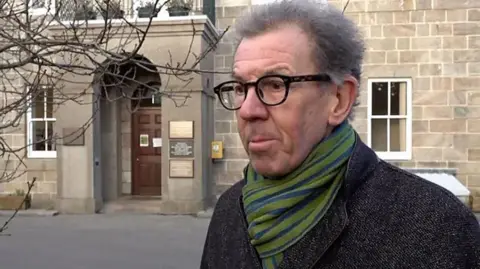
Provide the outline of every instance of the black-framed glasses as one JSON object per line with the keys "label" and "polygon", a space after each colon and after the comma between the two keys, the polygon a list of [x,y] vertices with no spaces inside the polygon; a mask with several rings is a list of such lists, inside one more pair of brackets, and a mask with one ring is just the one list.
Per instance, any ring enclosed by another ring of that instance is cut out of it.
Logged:
{"label": "black-framed glasses", "polygon": [[257,81],[245,83],[233,80],[224,82],[214,87],[214,91],[217,95],[222,105],[228,110],[238,110],[242,105],[245,100],[248,93],[248,89],[253,86],[257,95],[257,96],[262,103],[268,106],[274,106],[282,104],[287,99],[290,88],[290,84],[298,82],[316,81],[330,83],[332,80],[328,74],[323,73],[319,74],[297,76],[275,75],[267,75],[259,78]]}

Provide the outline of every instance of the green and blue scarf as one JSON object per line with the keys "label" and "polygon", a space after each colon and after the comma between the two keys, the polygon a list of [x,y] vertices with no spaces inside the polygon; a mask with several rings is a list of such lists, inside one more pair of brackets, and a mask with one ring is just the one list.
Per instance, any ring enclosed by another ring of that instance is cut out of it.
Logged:
{"label": "green and blue scarf", "polygon": [[316,145],[301,165],[292,172],[279,179],[268,179],[256,173],[250,164],[244,169],[246,184],[242,189],[244,208],[248,224],[248,231],[251,243],[256,249],[261,259],[264,269],[273,269],[278,267],[282,260],[284,251],[297,242],[320,221],[332,203],[341,186],[347,169],[347,164],[354,147],[356,136],[352,126],[346,122],[336,128],[331,135]]}

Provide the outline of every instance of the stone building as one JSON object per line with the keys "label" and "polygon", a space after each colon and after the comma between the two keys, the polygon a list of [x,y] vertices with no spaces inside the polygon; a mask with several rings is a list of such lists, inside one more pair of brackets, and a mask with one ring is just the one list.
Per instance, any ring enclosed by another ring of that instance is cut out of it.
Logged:
{"label": "stone building", "polygon": [[[27,113],[24,126],[4,135],[5,140],[17,148],[33,142],[35,130],[31,120],[36,118],[59,133],[69,132],[89,118],[95,105],[102,111],[97,122],[86,131],[82,141],[71,141],[53,148],[46,144],[41,149],[32,144],[27,147],[26,174],[19,179],[7,184],[0,184],[0,191],[9,192],[24,186],[24,182],[36,176],[38,181],[33,193],[35,207],[54,208],[66,213],[133,210],[163,213],[193,213],[213,205],[216,196],[241,178],[241,172],[248,161],[238,136],[234,114],[223,109],[212,94],[211,87],[227,77],[220,74],[195,77],[192,87],[193,95],[185,107],[177,108],[162,97],[160,103],[152,101],[139,113],[129,114],[127,107],[133,105],[125,100],[112,104],[98,102],[89,107],[67,103],[53,115],[42,114],[41,110]],[[366,54],[359,106],[353,124],[362,137],[383,159],[410,170],[448,188],[459,196],[471,194],[473,209],[480,210],[480,85],[480,1],[422,0],[350,0],[345,13],[358,24],[366,41]],[[216,0],[215,25],[205,15],[171,18],[163,13],[156,18],[146,43],[140,53],[153,64],[168,61],[166,51],[170,50],[180,57],[186,49],[192,29],[186,30],[193,20],[197,30],[194,51],[200,52],[225,28],[232,25],[240,14],[253,5],[266,3],[270,0]],[[218,44],[214,54],[209,55],[202,64],[202,68],[229,71],[233,62],[234,28]],[[211,141],[223,141],[223,158],[212,160]],[[142,81],[161,84],[166,78],[161,75],[143,72]],[[189,148],[184,156],[176,156],[174,150]],[[348,1],[329,1],[342,9]],[[91,83],[92,77],[80,78],[85,83]],[[133,95],[138,85],[131,85]],[[52,34],[61,29],[51,28]],[[144,159],[145,165],[135,164]],[[195,1],[198,8],[203,1]]]}

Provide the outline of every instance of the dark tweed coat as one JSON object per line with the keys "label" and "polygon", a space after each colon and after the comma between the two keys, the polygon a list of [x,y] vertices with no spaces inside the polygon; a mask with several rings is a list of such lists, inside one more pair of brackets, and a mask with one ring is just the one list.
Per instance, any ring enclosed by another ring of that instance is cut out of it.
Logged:
{"label": "dark tweed coat", "polygon": [[[480,268],[480,230],[478,222],[470,210],[461,203],[459,199],[445,189],[378,159],[373,151],[358,139],[357,144],[350,162],[343,190],[321,222],[296,244],[286,251],[284,260],[280,267],[284,269],[375,268],[424,268],[429,269]],[[246,221],[242,208],[241,191],[244,181],[240,181],[224,193],[218,201],[211,220],[202,256],[200,269],[261,269],[261,264],[256,251],[249,242]]]}

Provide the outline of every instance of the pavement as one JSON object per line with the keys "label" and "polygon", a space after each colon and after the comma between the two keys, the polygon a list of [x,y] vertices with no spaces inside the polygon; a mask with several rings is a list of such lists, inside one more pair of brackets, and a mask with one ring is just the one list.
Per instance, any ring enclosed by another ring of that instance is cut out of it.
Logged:
{"label": "pavement", "polygon": [[[52,217],[44,211],[45,215],[21,215],[14,218],[9,227],[4,233],[9,235],[0,236],[0,254],[1,268],[18,269],[29,269],[33,268],[48,269],[164,269],[182,269],[199,268],[201,256],[209,219],[189,216],[133,215],[98,214],[94,215],[59,215]],[[0,215],[0,225],[7,221],[8,215]]]}

